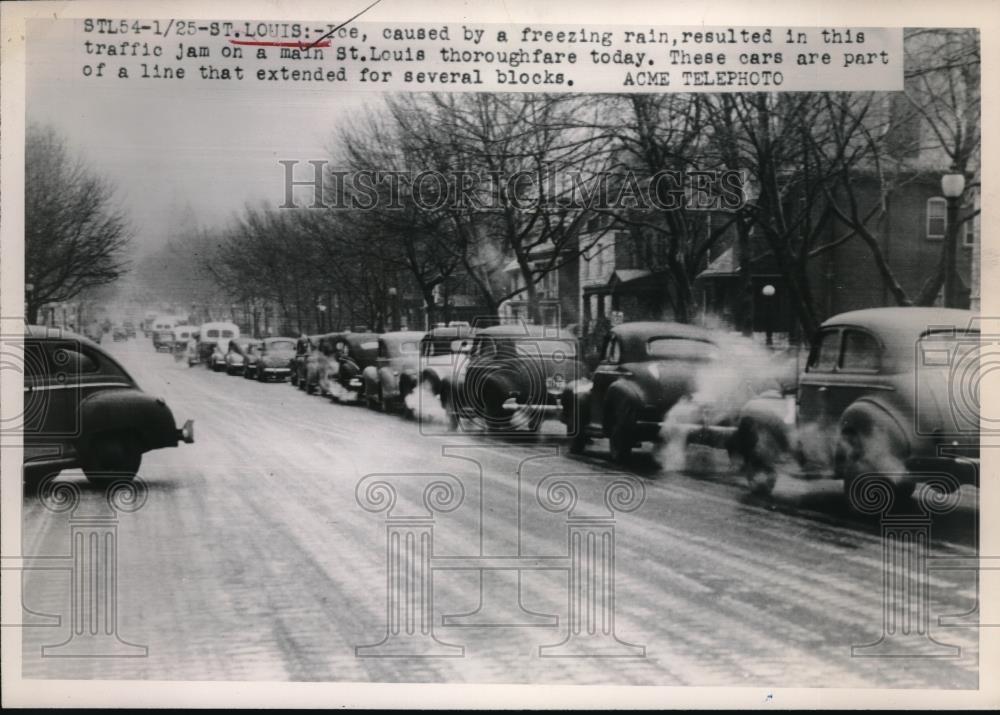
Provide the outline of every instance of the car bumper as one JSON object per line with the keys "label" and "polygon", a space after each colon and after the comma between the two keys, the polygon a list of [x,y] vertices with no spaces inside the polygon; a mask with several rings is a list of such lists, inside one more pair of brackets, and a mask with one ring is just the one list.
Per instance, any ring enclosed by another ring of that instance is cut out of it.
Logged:
{"label": "car bumper", "polygon": [[178,442],[183,442],[189,444],[194,443],[194,425],[193,420],[189,419],[183,425],[183,426],[177,429],[177,438]]}
{"label": "car bumper", "polygon": [[287,367],[265,367],[261,368],[254,366],[250,367],[256,369],[263,374],[267,376],[288,376],[292,371]]}
{"label": "car bumper", "polygon": [[915,478],[919,478],[922,474],[929,477],[938,474],[949,474],[956,478],[960,484],[979,486],[980,462],[979,457],[944,456],[935,457],[912,457],[906,460],[906,468]]}

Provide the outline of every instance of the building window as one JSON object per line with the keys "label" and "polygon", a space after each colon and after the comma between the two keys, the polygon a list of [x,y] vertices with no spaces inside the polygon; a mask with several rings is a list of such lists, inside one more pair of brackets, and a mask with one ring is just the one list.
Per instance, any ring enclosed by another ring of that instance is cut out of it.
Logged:
{"label": "building window", "polygon": [[[973,216],[965,220],[963,227],[963,246],[970,247],[974,245],[976,241],[976,229],[977,217]],[[968,197],[963,206],[963,210],[967,215],[971,214],[975,211],[977,202],[974,192],[968,192]]]}
{"label": "building window", "polygon": [[963,246],[970,247],[975,244],[975,219],[973,218],[965,220],[963,236]]}
{"label": "building window", "polygon": [[944,198],[936,197],[927,200],[926,209],[926,237],[929,239],[942,239],[945,237],[947,225],[947,203]]}

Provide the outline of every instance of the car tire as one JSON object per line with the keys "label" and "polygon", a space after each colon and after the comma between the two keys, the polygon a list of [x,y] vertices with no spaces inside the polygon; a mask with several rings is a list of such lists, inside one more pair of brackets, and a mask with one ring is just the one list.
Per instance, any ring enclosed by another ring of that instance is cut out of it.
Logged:
{"label": "car tire", "polygon": [[81,467],[87,479],[92,483],[101,484],[119,480],[132,480],[140,468],[143,454],[139,440],[132,434],[114,434],[95,437],[82,454]]}
{"label": "car tire", "polygon": [[[884,472],[894,473],[897,469],[892,465],[897,461],[902,465],[902,454],[898,437],[892,437],[891,427],[861,420],[856,424],[845,425],[841,430],[834,451],[834,459],[835,473],[843,479],[843,488],[845,497],[854,509],[851,493],[854,481],[865,474]],[[913,495],[916,487],[915,481],[902,474],[899,479],[884,478],[896,501],[905,501]],[[887,469],[882,465],[874,464],[870,458],[868,446],[875,439],[880,440],[882,447],[888,446],[890,462]],[[883,432],[880,436],[876,437],[876,432]]]}
{"label": "car tire", "polygon": [[636,411],[634,405],[629,400],[623,400],[615,410],[614,416],[608,430],[609,450],[612,461],[618,464],[624,464],[629,461],[633,447],[635,443],[634,432],[636,425]]}

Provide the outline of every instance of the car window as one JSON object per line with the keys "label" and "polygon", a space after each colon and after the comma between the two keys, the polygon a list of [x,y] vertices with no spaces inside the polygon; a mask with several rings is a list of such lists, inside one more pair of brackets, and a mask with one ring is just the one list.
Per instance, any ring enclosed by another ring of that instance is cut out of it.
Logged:
{"label": "car window", "polygon": [[860,372],[870,372],[877,371],[880,366],[881,347],[877,339],[869,333],[859,330],[849,329],[844,331],[843,351],[841,359],[841,369],[845,371]]}
{"label": "car window", "polygon": [[833,372],[839,361],[840,347],[840,330],[829,330],[822,333],[814,344],[808,361],[807,372]]}
{"label": "car window", "polygon": [[382,358],[387,357],[389,352],[388,347],[384,341],[378,341],[378,349],[377,356]]}
{"label": "car window", "polygon": [[650,357],[657,359],[682,360],[708,360],[717,356],[718,351],[715,345],[707,341],[687,338],[669,337],[653,338],[647,342],[647,352]]}
{"label": "car window", "polygon": [[234,336],[234,332],[231,330],[223,330],[222,333],[222,337],[227,338],[231,338]]}
{"label": "car window", "polygon": [[605,361],[611,364],[618,364],[621,359],[621,344],[617,337],[612,336],[607,344],[605,357]]}
{"label": "car window", "polygon": [[219,331],[216,329],[209,329],[206,333],[207,337],[210,338],[218,338],[219,336]]}
{"label": "car window", "polygon": [[47,361],[47,375],[52,376],[64,375],[68,376],[99,372],[99,363],[96,357],[90,354],[81,345],[73,343],[52,343],[46,345]]}
{"label": "car window", "polygon": [[268,350],[275,351],[290,351],[294,350],[294,345],[292,341],[288,340],[286,341],[275,341],[266,346]]}

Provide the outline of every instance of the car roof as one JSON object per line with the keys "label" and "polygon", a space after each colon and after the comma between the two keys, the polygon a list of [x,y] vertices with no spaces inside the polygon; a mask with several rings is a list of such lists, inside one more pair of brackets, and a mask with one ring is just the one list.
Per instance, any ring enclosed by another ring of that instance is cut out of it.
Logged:
{"label": "car roof", "polygon": [[419,342],[423,337],[425,333],[422,331],[393,331],[379,335],[379,338],[391,342],[398,343],[410,341]]}
{"label": "car roof", "polygon": [[520,323],[497,325],[476,330],[475,336],[529,337],[559,339],[575,339],[575,336],[568,332],[548,326]]}
{"label": "car roof", "polygon": [[430,339],[445,338],[460,338],[470,337],[475,331],[469,326],[463,324],[458,326],[439,326],[432,328],[425,333],[425,337]]}
{"label": "car roof", "polygon": [[278,336],[273,336],[258,341],[262,343],[269,344],[277,341],[288,342],[294,342],[298,339],[295,338]]}
{"label": "car roof", "polygon": [[926,307],[890,307],[857,310],[839,314],[824,321],[821,327],[832,327],[842,325],[851,325],[866,328],[874,332],[903,332],[915,338],[931,327],[953,326],[960,331],[965,331],[976,316],[972,311],[948,308]]}
{"label": "car roof", "polygon": [[103,359],[108,361],[114,365],[134,383],[134,379],[121,363],[95,342],[86,337],[64,328],[40,325],[31,325],[25,324],[25,337],[34,340],[48,340],[69,339],[78,341],[99,353]]}
{"label": "car roof", "polygon": [[662,337],[672,337],[698,339],[710,339],[711,335],[710,331],[699,326],[667,321],[636,321],[623,323],[612,328],[615,333],[621,337],[653,338]]}
{"label": "car roof", "polygon": [[51,326],[39,325],[25,325],[25,336],[34,339],[72,339],[79,340],[90,345],[96,345],[90,340],[82,335],[64,328]]}
{"label": "car roof", "polygon": [[343,335],[345,340],[350,345],[357,345],[364,342],[369,342],[377,340],[380,336],[376,333],[363,332],[353,333],[344,333]]}

